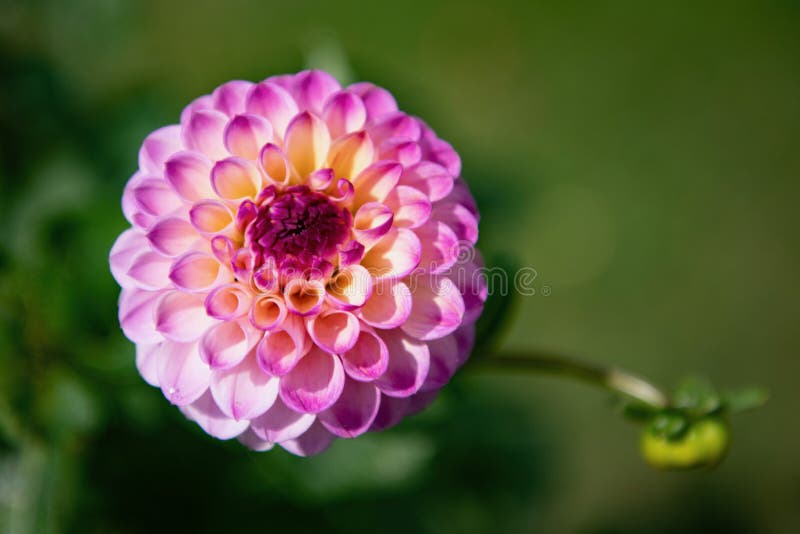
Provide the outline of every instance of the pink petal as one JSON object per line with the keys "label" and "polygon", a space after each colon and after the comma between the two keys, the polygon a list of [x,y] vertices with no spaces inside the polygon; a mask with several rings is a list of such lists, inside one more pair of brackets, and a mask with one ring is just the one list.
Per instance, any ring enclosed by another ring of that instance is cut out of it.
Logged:
{"label": "pink petal", "polygon": [[466,241],[474,245],[478,239],[478,220],[475,214],[463,204],[452,202],[448,200],[437,203],[433,211],[433,218],[446,224],[454,231],[459,240]]}
{"label": "pink petal", "polygon": [[358,175],[371,164],[373,163],[375,152],[371,139],[365,131],[358,131],[341,138],[334,143],[330,148],[330,152],[328,156],[328,164],[330,168],[334,169],[336,177],[344,178],[354,178]]}
{"label": "pink petal", "polygon": [[202,297],[199,295],[183,293],[179,291],[169,291],[162,296],[155,309],[155,330],[162,333],[167,339],[178,342],[190,342],[199,339],[208,328],[218,322],[207,315]]}
{"label": "pink petal", "polygon": [[272,442],[260,439],[250,427],[237,437],[237,440],[246,447],[257,452],[264,452],[270,450],[274,447],[274,443]]}
{"label": "pink petal", "polygon": [[362,265],[369,271],[372,276],[381,278],[392,277],[400,278],[407,275],[413,271],[419,263],[421,255],[421,245],[417,236],[411,230],[393,228],[371,249],[367,252],[362,260]]}
{"label": "pink petal", "polygon": [[148,344],[161,342],[163,338],[156,329],[154,318],[154,312],[160,299],[164,293],[163,291],[147,291],[139,289],[122,289],[119,300],[119,321],[124,334],[127,338],[136,343],[143,343]]}
{"label": "pink petal", "polygon": [[181,199],[177,196],[168,183],[159,178],[144,178],[132,190],[134,199],[138,207],[144,212],[154,216],[160,216],[172,212],[182,205]]}
{"label": "pink petal", "polygon": [[183,406],[191,403],[198,399],[208,388],[211,372],[207,365],[200,359],[196,343],[175,343],[167,341],[162,344],[161,353],[159,357],[158,382],[166,398],[173,404]]}
{"label": "pink petal", "polygon": [[352,93],[347,91],[340,91],[331,95],[328,99],[323,109],[322,116],[327,124],[332,138],[336,139],[342,136],[361,129],[364,125],[366,120],[366,109],[363,103],[359,97]]}
{"label": "pink petal", "polygon": [[132,286],[135,282],[127,274],[134,260],[143,251],[149,249],[149,244],[144,234],[139,229],[131,228],[122,233],[116,240],[109,254],[109,262],[111,272],[114,278],[120,286],[125,287]]}
{"label": "pink petal", "polygon": [[354,206],[358,207],[365,203],[373,201],[379,202],[383,202],[395,187],[400,179],[403,170],[402,166],[395,162],[391,161],[379,161],[374,163],[362,171],[353,181],[355,188]]}
{"label": "pink petal", "polygon": [[255,165],[245,159],[237,157],[229,157],[216,163],[211,172],[211,182],[214,190],[222,199],[240,201],[246,198],[253,199],[261,189],[261,176]]}
{"label": "pink petal", "polygon": [[260,152],[258,160],[260,167],[272,183],[279,185],[287,185],[291,179],[293,171],[287,157],[280,148],[273,144],[269,143],[264,146]]}
{"label": "pink petal", "polygon": [[400,330],[396,329],[379,332],[389,351],[389,364],[386,372],[374,382],[384,394],[394,397],[407,397],[418,391],[428,374],[430,361],[429,349],[426,343],[408,336]]}
{"label": "pink petal", "polygon": [[295,316],[289,316],[279,328],[266,333],[257,348],[258,363],[265,372],[274,376],[284,376],[295,368],[298,361],[307,354],[312,347],[311,339],[307,336],[303,320]]}
{"label": "pink petal", "polygon": [[261,148],[272,139],[272,126],[267,120],[260,116],[251,114],[236,115],[227,125],[223,134],[224,143],[229,152],[234,155],[251,160],[256,160]]}
{"label": "pink petal", "polygon": [[312,414],[299,413],[288,408],[278,397],[268,411],[251,421],[251,429],[258,437],[266,441],[279,442],[295,439],[307,431],[317,418]]}
{"label": "pink petal", "polygon": [[395,112],[384,116],[378,121],[369,127],[369,132],[374,141],[378,143],[391,138],[402,137],[413,141],[417,141],[422,133],[418,121],[402,112]]}
{"label": "pink petal", "polygon": [[228,268],[224,268],[214,256],[200,252],[190,252],[180,257],[173,263],[169,273],[169,279],[181,290],[192,292],[207,292],[213,287],[233,281],[233,276]]}
{"label": "pink petal", "polygon": [[379,431],[387,429],[394,426],[400,422],[406,414],[410,405],[409,397],[391,397],[382,393],[378,412],[369,431]]}
{"label": "pink petal", "polygon": [[254,355],[250,355],[235,367],[225,370],[216,370],[212,372],[210,388],[215,401],[225,415],[236,420],[249,420],[261,415],[271,407],[277,397],[278,391],[279,379],[267,375],[259,368]]}
{"label": "pink petal", "polygon": [[430,354],[430,367],[428,375],[420,391],[428,391],[439,389],[448,383],[462,361],[461,357],[459,344],[455,333],[454,333],[439,339],[433,340],[428,343]]}
{"label": "pink petal", "polygon": [[328,97],[341,89],[339,83],[329,74],[323,71],[317,70],[312,70],[299,73],[295,76],[293,93],[300,109],[303,110],[309,110],[315,113],[320,113]]}
{"label": "pink petal", "polygon": [[432,210],[432,205],[430,200],[427,195],[418,190],[408,186],[400,185],[395,188],[385,199],[385,203],[394,213],[394,225],[400,227],[415,228],[424,224],[429,220]]}
{"label": "pink petal", "polygon": [[246,420],[237,421],[224,415],[217,405],[209,391],[208,391],[190,405],[182,406],[181,410],[186,417],[196,422],[205,432],[214,437],[223,440],[231,439],[239,435],[248,428],[249,422]]}
{"label": "pink petal", "polygon": [[412,293],[413,303],[412,309],[407,321],[402,325],[402,329],[411,336],[423,340],[430,340],[442,337],[454,331],[462,322],[465,310],[463,297],[454,283],[449,278],[434,278],[426,276],[420,276]]}
{"label": "pink petal", "polygon": [[204,200],[194,204],[190,210],[189,215],[191,223],[197,231],[206,235],[218,234],[228,228],[233,223],[233,217],[228,207],[221,202],[213,200]]}
{"label": "pink petal", "polygon": [[158,378],[159,357],[162,343],[146,344],[140,343],[136,345],[136,355],[135,357],[137,370],[146,382],[152,386],[159,387]]}
{"label": "pink petal", "polygon": [[194,100],[181,111],[180,120],[181,125],[187,124],[191,115],[196,111],[204,109],[213,109],[213,99],[211,95],[202,95]]}
{"label": "pink petal", "polygon": [[297,438],[278,443],[284,449],[293,454],[304,457],[315,455],[325,451],[332,443],[334,436],[316,420],[307,431]]}
{"label": "pink petal", "polygon": [[442,222],[432,220],[414,230],[419,238],[422,245],[422,249],[419,267],[422,272],[441,273],[450,269],[455,263],[459,256],[461,244],[452,229]]}
{"label": "pink petal", "polygon": [[136,285],[144,289],[157,290],[169,285],[169,273],[172,262],[172,260],[154,252],[148,251],[137,256],[132,263],[127,273],[129,277],[135,281]]}
{"label": "pink petal", "polygon": [[370,121],[375,121],[388,113],[397,111],[397,105],[395,99],[389,92],[382,88],[367,82],[361,82],[349,86],[347,89],[360,97],[364,103]]}
{"label": "pink petal", "polygon": [[187,220],[176,217],[169,217],[158,221],[151,227],[147,234],[148,239],[155,250],[167,256],[174,257],[186,252],[195,246],[199,239],[199,235],[192,225]]}
{"label": "pink petal", "polygon": [[319,413],[334,404],[341,393],[344,383],[344,372],[338,356],[326,353],[315,346],[304,356],[300,360],[290,373],[281,379],[280,390],[280,397],[288,407],[298,412],[307,413]]}
{"label": "pink petal", "polygon": [[252,327],[247,319],[242,319],[218,323],[207,330],[202,336],[200,343],[200,356],[213,370],[228,369],[238,365],[261,339],[262,333]]}
{"label": "pink petal", "polygon": [[352,378],[359,381],[371,381],[381,376],[387,369],[390,355],[384,341],[371,329],[366,325],[362,324],[357,342],[352,348],[342,354],[342,361],[345,372]]}
{"label": "pink petal", "polygon": [[380,159],[385,160],[392,160],[396,161],[405,167],[409,167],[420,162],[422,155],[422,151],[418,143],[410,139],[401,137],[399,138],[391,138],[381,143],[377,151]]}
{"label": "pink petal", "polygon": [[359,321],[354,315],[346,311],[331,310],[312,317],[307,321],[307,329],[310,336],[317,345],[325,351],[335,354],[341,354],[351,349],[357,341],[359,332]]}
{"label": "pink petal", "polygon": [[345,438],[351,438],[362,434],[367,431],[377,415],[381,396],[379,390],[371,384],[347,379],[341,395],[335,404],[319,414],[318,419],[326,429],[335,435]]}
{"label": "pink petal", "polygon": [[163,172],[164,164],[169,157],[174,153],[182,149],[183,145],[180,135],[180,126],[176,125],[170,125],[156,130],[149,135],[145,139],[139,152],[139,167],[141,171],[150,174],[159,175]]}
{"label": "pink petal", "polygon": [[324,122],[314,115],[306,111],[297,115],[292,121],[287,128],[284,146],[287,157],[301,177],[305,177],[315,170],[321,168],[326,160],[330,146],[330,137]]}
{"label": "pink petal", "polygon": [[288,125],[291,120],[298,112],[297,104],[291,95],[283,88],[273,83],[267,82],[261,82],[252,89],[247,99],[246,108],[248,113],[259,115],[267,119],[272,126],[273,132],[279,139],[283,139]]}
{"label": "pink petal", "polygon": [[354,237],[363,245],[367,248],[371,247],[391,229],[394,218],[392,210],[386,205],[376,202],[368,202],[360,207],[356,213],[353,220],[353,229]]}
{"label": "pink petal", "polygon": [[402,325],[407,319],[411,312],[413,302],[410,290],[406,284],[397,280],[380,280],[373,289],[372,294],[360,311],[360,315],[363,321],[374,327],[381,329],[391,329]]}
{"label": "pink petal", "polygon": [[305,316],[312,315],[318,313],[323,303],[325,295],[325,286],[319,281],[313,280],[309,281],[299,278],[295,278],[287,283],[284,289],[284,296],[287,308],[291,312],[298,315]]}
{"label": "pink petal", "polygon": [[237,283],[233,283],[218,287],[209,293],[205,300],[206,313],[210,316],[222,320],[229,320],[243,315],[249,311],[252,299],[250,294],[244,287]]}
{"label": "pink petal", "polygon": [[336,275],[329,282],[327,288],[327,296],[330,302],[338,309],[352,310],[363,306],[372,293],[372,279],[367,270],[362,265],[351,265],[349,266],[340,268]]}
{"label": "pink petal", "polygon": [[283,300],[280,296],[274,295],[270,296],[266,295],[262,295],[253,301],[250,311],[250,322],[257,328],[263,330],[271,330],[279,327],[283,324],[287,317],[287,311],[286,306]]}
{"label": "pink petal", "polygon": [[460,262],[454,272],[450,277],[456,284],[464,299],[465,309],[464,317],[462,322],[467,323],[473,323],[477,321],[482,312],[484,304],[488,296],[487,275],[482,266],[483,262],[478,254],[473,262]]}
{"label": "pink petal", "polygon": [[238,80],[234,80],[226,83],[216,88],[212,94],[212,104],[214,108],[231,117],[244,112],[246,99],[250,91],[254,85],[252,82]]}
{"label": "pink petal", "polygon": [[190,114],[186,123],[182,125],[182,134],[185,146],[191,150],[195,150],[202,153],[213,160],[223,159],[228,154],[223,142],[223,132],[228,121],[228,117],[222,112],[210,109],[196,110]]}
{"label": "pink petal", "polygon": [[406,170],[402,174],[399,184],[409,186],[418,189],[428,196],[431,201],[435,202],[444,198],[450,193],[453,188],[453,178],[444,167],[427,161],[423,161]]}
{"label": "pink petal", "polygon": [[204,155],[194,152],[181,152],[174,155],[165,165],[165,178],[176,192],[183,198],[191,202],[206,198],[211,198],[215,196],[211,186],[210,177],[212,162]]}

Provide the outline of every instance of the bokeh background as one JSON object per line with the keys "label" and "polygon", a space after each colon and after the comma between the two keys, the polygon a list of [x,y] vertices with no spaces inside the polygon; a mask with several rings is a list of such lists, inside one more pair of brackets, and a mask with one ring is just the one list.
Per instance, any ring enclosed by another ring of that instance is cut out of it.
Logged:
{"label": "bokeh background", "polygon": [[[791,0],[723,2],[487,2],[412,0],[402,2],[85,0],[0,0],[0,520],[0,531],[16,533],[311,531],[338,532],[565,532],[598,533],[721,532],[731,533],[800,532],[800,357],[800,246],[800,4]],[[310,66],[325,66],[347,81],[368,79],[393,90],[402,108],[425,119],[463,155],[464,175],[482,206],[481,247],[488,258],[510,257],[537,270],[536,295],[519,299],[503,330],[502,347],[554,349],[637,370],[668,386],[690,372],[705,375],[721,386],[765,385],[773,395],[766,409],[736,417],[734,447],[727,461],[714,472],[667,474],[651,471],[637,456],[637,429],[616,415],[605,393],[546,377],[463,370],[431,409],[387,432],[336,443],[325,455],[301,460],[281,451],[259,454],[206,436],[136,375],[133,350],[116,325],[117,288],[107,269],[107,251],[126,224],[118,207],[122,187],[137,165],[138,144],[150,130],[176,121],[183,104],[229,79],[257,79]]]}

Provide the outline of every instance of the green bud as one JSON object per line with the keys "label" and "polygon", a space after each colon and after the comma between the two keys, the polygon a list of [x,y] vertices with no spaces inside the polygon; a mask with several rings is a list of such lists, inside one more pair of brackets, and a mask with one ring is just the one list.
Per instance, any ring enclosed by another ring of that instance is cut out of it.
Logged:
{"label": "green bud", "polygon": [[641,451],[644,458],[652,467],[665,470],[683,470],[714,467],[723,459],[729,447],[730,439],[729,425],[724,419],[714,416],[705,417],[688,423],[684,418],[682,423],[687,426],[678,432],[678,419],[671,416],[665,419],[658,415],[644,430],[641,439]]}

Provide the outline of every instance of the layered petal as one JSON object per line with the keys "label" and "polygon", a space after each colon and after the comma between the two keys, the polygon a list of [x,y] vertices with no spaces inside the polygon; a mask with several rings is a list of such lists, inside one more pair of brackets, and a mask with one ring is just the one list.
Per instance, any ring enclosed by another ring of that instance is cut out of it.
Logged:
{"label": "layered petal", "polygon": [[280,397],[288,407],[298,412],[317,414],[335,403],[342,391],[344,384],[344,372],[339,357],[325,352],[314,346],[295,366],[288,374],[281,379],[280,388]]}
{"label": "layered petal", "polygon": [[233,368],[213,371],[210,386],[213,397],[222,412],[227,416],[237,420],[250,420],[263,414],[271,407],[278,395],[279,379],[268,375],[262,371],[256,361],[255,355],[251,354]]}

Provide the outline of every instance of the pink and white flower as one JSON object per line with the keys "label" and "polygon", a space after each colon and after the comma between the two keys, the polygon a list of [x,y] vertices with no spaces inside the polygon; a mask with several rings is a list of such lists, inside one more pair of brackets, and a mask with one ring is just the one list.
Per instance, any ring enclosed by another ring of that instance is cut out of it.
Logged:
{"label": "pink and white flower", "polygon": [[257,82],[229,81],[185,108],[179,124],[159,128],[145,139],[139,153],[139,168],[126,185],[121,207],[131,227],[120,235],[110,253],[111,272],[122,287],[118,316],[124,334],[136,344],[136,365],[143,378],[213,437],[238,440],[254,450],[266,450],[277,444],[298,456],[321,453],[335,437],[348,438],[389,427],[429,403],[469,355],[486,293],[476,249],[478,216],[475,203],[460,175],[460,157],[420,119],[401,113],[389,91],[365,82],[343,88],[326,72],[308,71]]}

